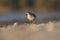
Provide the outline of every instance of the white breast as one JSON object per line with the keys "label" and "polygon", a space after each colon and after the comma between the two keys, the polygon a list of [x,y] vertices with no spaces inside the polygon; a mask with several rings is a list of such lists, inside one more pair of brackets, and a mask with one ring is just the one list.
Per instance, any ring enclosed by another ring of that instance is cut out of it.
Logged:
{"label": "white breast", "polygon": [[34,16],[31,15],[27,15],[28,20],[33,21],[34,20]]}

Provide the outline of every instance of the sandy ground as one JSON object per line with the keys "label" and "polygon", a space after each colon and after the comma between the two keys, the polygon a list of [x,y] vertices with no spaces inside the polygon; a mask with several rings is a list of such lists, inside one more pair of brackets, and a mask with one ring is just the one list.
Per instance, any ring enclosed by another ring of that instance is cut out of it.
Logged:
{"label": "sandy ground", "polygon": [[18,26],[18,23],[12,24],[14,25],[8,25],[6,28],[5,26],[1,28],[0,29],[0,40],[60,40],[60,22],[48,22],[48,23],[34,24],[19,24]]}

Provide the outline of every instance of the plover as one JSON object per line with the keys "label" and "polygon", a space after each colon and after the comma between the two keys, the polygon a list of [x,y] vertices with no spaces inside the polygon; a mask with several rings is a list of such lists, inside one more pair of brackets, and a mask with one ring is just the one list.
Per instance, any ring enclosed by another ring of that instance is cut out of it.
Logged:
{"label": "plover", "polygon": [[30,12],[27,12],[26,15],[27,18],[30,22],[31,23],[36,19],[36,15]]}

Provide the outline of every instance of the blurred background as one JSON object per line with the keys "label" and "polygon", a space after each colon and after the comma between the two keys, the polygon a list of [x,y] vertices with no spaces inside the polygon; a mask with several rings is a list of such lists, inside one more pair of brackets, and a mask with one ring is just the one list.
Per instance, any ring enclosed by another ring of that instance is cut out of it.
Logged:
{"label": "blurred background", "polygon": [[[0,0],[0,40],[60,40],[60,0]],[[34,25],[33,23],[31,24],[30,25],[27,19],[25,14],[28,12],[29,12],[29,11],[33,13],[37,16]]]}
{"label": "blurred background", "polygon": [[[16,21],[20,22],[19,21],[25,22],[26,20],[27,22],[26,17],[25,13],[29,12],[29,11],[36,14],[37,16],[38,21],[37,19],[37,21],[47,22],[45,21],[49,20],[60,20],[60,0],[0,0],[0,19],[1,23],[5,22],[6,21],[10,22],[8,21],[12,22],[11,21],[17,22]],[[42,21],[43,19],[44,21]],[[41,21],[41,19],[42,19],[42,20]]]}
{"label": "blurred background", "polygon": [[31,9],[41,11],[56,11],[54,10],[59,11],[60,9],[60,0],[0,0],[0,12],[9,11],[16,10],[20,11],[21,9],[21,11],[26,10],[30,10]]}

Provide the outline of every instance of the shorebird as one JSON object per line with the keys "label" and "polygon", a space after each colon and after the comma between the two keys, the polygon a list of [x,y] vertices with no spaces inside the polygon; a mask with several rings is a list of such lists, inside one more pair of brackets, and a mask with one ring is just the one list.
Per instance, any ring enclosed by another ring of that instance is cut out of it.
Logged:
{"label": "shorebird", "polygon": [[31,23],[36,19],[36,15],[30,12],[27,12],[26,15],[27,18],[30,22]]}

